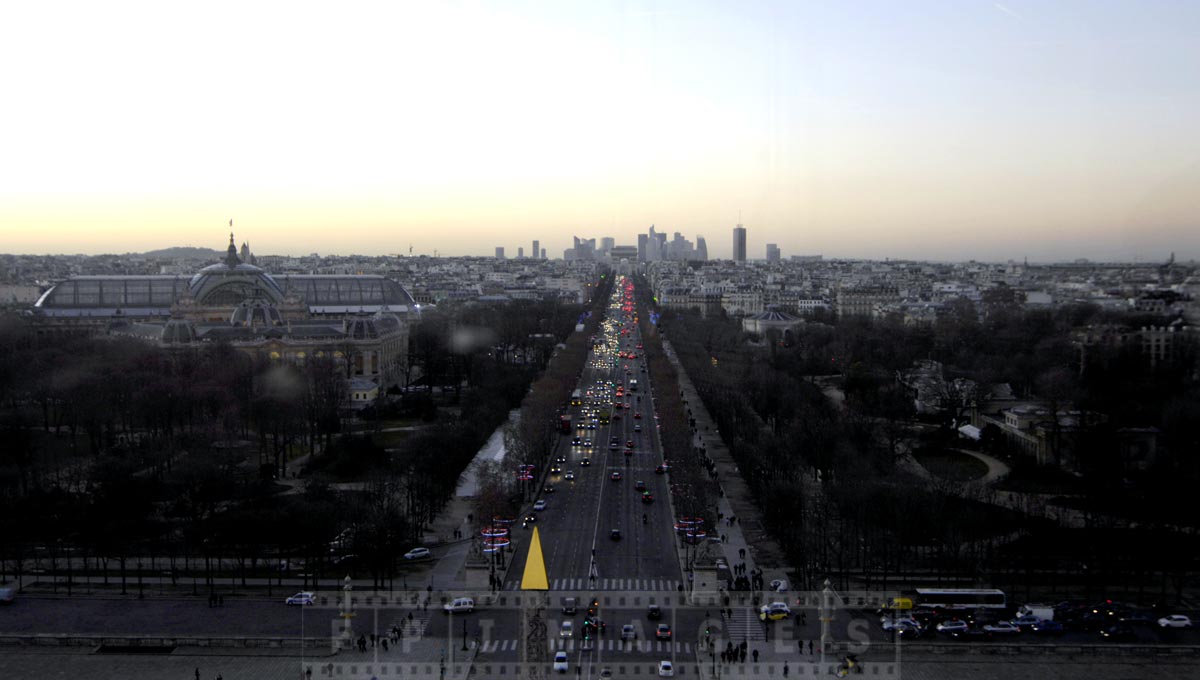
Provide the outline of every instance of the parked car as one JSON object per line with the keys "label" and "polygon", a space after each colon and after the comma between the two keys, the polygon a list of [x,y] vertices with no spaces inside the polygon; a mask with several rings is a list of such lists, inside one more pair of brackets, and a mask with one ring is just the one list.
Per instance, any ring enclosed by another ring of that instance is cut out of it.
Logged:
{"label": "parked car", "polygon": [[311,605],[315,604],[315,595],[311,592],[301,592],[289,597],[285,600],[287,605]]}
{"label": "parked car", "polygon": [[1166,628],[1189,628],[1193,626],[1191,619],[1187,615],[1175,614],[1163,617],[1157,620],[1157,624],[1161,627]]}
{"label": "parked car", "polygon": [[568,657],[566,652],[560,651],[555,654],[553,665],[553,670],[560,673],[566,673],[569,669]]}
{"label": "parked car", "polygon": [[412,549],[403,555],[403,559],[408,560],[416,560],[425,559],[431,557],[431,552],[428,548],[422,547],[418,547]]}

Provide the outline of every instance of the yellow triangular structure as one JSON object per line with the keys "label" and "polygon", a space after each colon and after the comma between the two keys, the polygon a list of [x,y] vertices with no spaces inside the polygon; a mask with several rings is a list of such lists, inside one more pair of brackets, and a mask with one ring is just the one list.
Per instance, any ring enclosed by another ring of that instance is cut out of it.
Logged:
{"label": "yellow triangular structure", "polygon": [[548,580],[538,530],[535,526],[534,529],[521,583],[521,590],[548,590]]}

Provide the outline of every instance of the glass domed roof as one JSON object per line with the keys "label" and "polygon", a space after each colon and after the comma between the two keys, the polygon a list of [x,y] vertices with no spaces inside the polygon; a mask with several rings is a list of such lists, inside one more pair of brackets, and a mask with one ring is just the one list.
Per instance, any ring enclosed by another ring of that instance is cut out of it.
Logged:
{"label": "glass domed roof", "polygon": [[226,256],[222,262],[206,266],[194,275],[189,284],[190,294],[197,304],[203,306],[235,306],[248,299],[266,299],[274,303],[282,301],[284,294],[277,282],[266,272],[257,266],[240,262],[232,233]]}

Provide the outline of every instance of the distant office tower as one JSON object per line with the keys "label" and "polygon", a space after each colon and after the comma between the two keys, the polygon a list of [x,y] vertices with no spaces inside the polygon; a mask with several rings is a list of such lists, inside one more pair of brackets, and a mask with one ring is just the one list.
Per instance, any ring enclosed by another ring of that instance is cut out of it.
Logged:
{"label": "distant office tower", "polygon": [[505,251],[504,247],[495,247],[495,259],[505,259]]}
{"label": "distant office tower", "polygon": [[611,237],[601,237],[601,246],[600,248],[601,252],[606,254],[610,253],[615,246],[615,238]]}
{"label": "distant office tower", "polygon": [[766,244],[766,258],[768,262],[779,262],[781,258],[780,250],[777,244]]}
{"label": "distant office tower", "polygon": [[708,257],[706,242],[703,236],[697,236],[695,251],[695,259],[701,261],[707,261]]}
{"label": "distant office tower", "polygon": [[636,259],[640,262],[645,262],[648,258],[648,246],[649,240],[647,234],[638,234],[637,248],[638,254]]}
{"label": "distant office tower", "polygon": [[519,247],[518,250],[518,256],[517,254],[518,259],[523,259],[524,257],[524,251],[523,247]]}
{"label": "distant office tower", "polygon": [[532,247],[531,256],[534,260],[538,258],[541,251],[540,249],[540,245],[538,240],[532,240]]}
{"label": "distant office tower", "polygon": [[736,262],[742,262],[746,261],[746,229],[739,223],[733,230],[733,255],[732,259]]}
{"label": "distant office tower", "polygon": [[540,259],[547,259],[547,252],[545,248],[542,248],[540,252]]}

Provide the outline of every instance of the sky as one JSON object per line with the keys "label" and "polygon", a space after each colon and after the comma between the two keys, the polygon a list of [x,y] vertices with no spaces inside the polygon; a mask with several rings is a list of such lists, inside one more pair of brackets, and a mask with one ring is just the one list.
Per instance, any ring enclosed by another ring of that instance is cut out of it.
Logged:
{"label": "sky", "polygon": [[0,253],[132,252],[179,245],[225,247],[229,220],[257,254],[489,254],[502,245],[510,256],[536,238],[556,258],[576,235],[633,244],[648,228],[705,237],[711,257],[731,257],[733,225],[747,226],[749,256],[761,258],[768,242],[790,255],[951,260],[1131,260],[1200,259],[1200,3],[1189,1],[787,1],[441,2],[39,2],[0,6]]}

